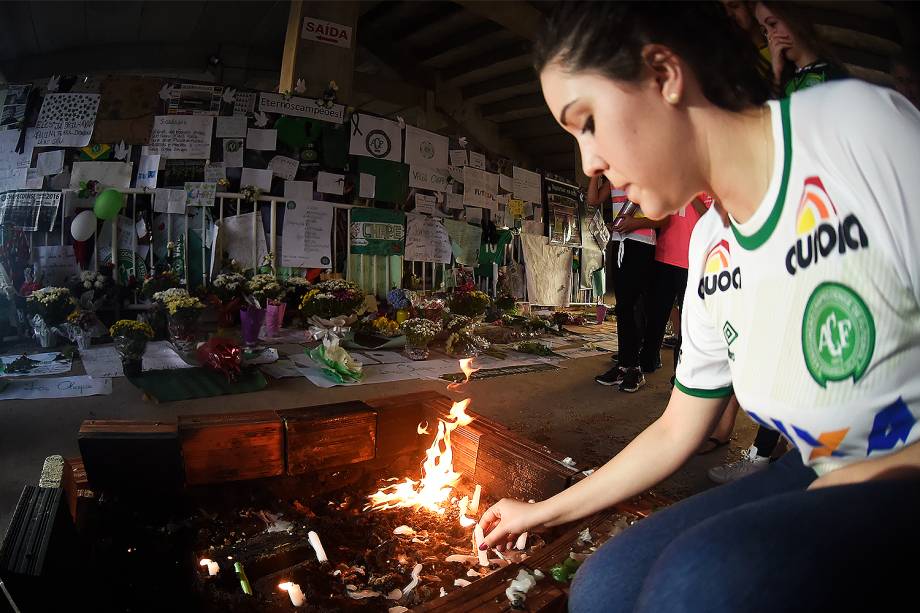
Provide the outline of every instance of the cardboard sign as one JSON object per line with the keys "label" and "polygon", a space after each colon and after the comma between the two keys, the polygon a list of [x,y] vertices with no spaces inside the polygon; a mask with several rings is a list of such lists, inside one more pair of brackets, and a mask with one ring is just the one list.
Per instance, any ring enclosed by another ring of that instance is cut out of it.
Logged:
{"label": "cardboard sign", "polygon": [[409,186],[427,190],[443,192],[447,191],[449,175],[445,170],[421,166],[411,165],[409,175]]}
{"label": "cardboard sign", "polygon": [[351,27],[311,17],[304,17],[301,35],[303,39],[310,40],[321,43],[334,45],[345,48],[350,48],[352,43],[352,35],[353,31]]}
{"label": "cardboard sign", "polygon": [[259,111],[290,116],[303,117],[336,124],[344,122],[345,105],[335,104],[330,107],[323,106],[314,99],[310,98],[293,97],[287,98],[283,94],[261,93],[259,99]]}

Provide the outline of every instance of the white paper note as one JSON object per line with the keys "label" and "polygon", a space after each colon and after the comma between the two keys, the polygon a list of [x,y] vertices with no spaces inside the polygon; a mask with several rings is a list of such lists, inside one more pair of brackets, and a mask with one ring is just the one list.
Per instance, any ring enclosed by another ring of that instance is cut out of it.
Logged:
{"label": "white paper note", "polygon": [[251,186],[255,186],[264,192],[270,192],[273,173],[270,169],[261,169],[243,168],[240,183],[241,187]]}
{"label": "white paper note", "polygon": [[[80,352],[80,357],[87,374],[95,378],[111,378],[124,376],[121,360],[113,345],[98,346]],[[194,367],[187,363],[175,352],[167,341],[148,342],[142,361],[142,371],[183,369]]]}
{"label": "white paper note", "polygon": [[249,128],[246,141],[246,149],[255,150],[272,151],[276,149],[277,135],[277,130],[273,129],[265,129]]}
{"label": "white paper note", "polygon": [[463,201],[463,194],[451,193],[446,193],[446,208],[453,210],[461,210],[464,208]]}
{"label": "white paper note", "polygon": [[542,204],[541,176],[537,173],[525,170],[515,166],[513,169],[513,193],[515,198],[539,204]]}
{"label": "white paper note", "polygon": [[484,170],[485,168],[485,156],[480,153],[469,151],[469,166],[477,169]]}
{"label": "white paper note", "polygon": [[64,150],[56,150],[39,153],[36,162],[36,169],[44,176],[54,175],[63,171],[64,155]]}
{"label": "white paper note", "polygon": [[152,155],[143,155],[139,158],[136,180],[136,188],[147,188],[151,189],[156,188],[158,177],[159,168],[161,156],[157,154]]}
{"label": "white paper note", "polygon": [[[9,372],[4,373],[4,377],[8,377],[41,376],[53,374],[61,374],[70,371],[72,366],[72,359],[54,359],[61,355],[57,352],[49,352],[45,353],[37,353],[26,355],[29,359],[34,361],[28,372],[14,373]],[[21,354],[1,356],[0,361],[7,365],[21,357]]]}
{"label": "white paper note", "polygon": [[[243,269],[258,267],[268,252],[265,239],[265,234],[260,214],[246,213],[245,214],[227,217],[215,224],[214,241],[212,245],[212,275],[216,262],[216,245],[220,243],[220,248],[229,258],[237,261]],[[255,255],[253,251],[253,234],[255,235]],[[256,226],[255,233],[253,231],[253,222]]]}
{"label": "white paper note", "polygon": [[272,170],[273,174],[286,180],[293,180],[295,177],[299,167],[299,162],[295,159],[283,156],[275,156],[269,163],[269,169]]}
{"label": "white paper note", "polygon": [[464,148],[459,150],[450,150],[449,155],[449,162],[451,166],[456,166],[461,167],[467,165],[468,163],[467,151]]}
{"label": "white paper note", "polygon": [[154,199],[154,211],[160,213],[180,214],[185,212],[186,204],[186,192],[182,189],[173,189],[159,188],[155,190]]}
{"label": "white paper note", "polygon": [[184,185],[186,196],[186,207],[194,207],[203,206],[207,207],[214,206],[216,191],[216,183],[204,182],[186,182]]}
{"label": "white paper note", "polygon": [[285,195],[289,200],[284,213],[284,230],[282,235],[281,266],[309,268],[331,268],[331,234],[334,212],[334,207],[327,203],[312,200],[312,183],[287,181],[285,185]]}
{"label": "white paper note", "polygon": [[35,266],[37,274],[41,275],[42,281],[45,286],[65,286],[70,278],[78,272],[77,264],[75,259],[73,246],[66,245],[64,246],[40,246],[34,247],[36,258]]}
{"label": "white paper note", "polygon": [[422,215],[410,214],[407,217],[405,256],[405,261],[419,261],[449,264],[451,260],[451,243],[447,232],[440,220]]}
{"label": "white paper note", "polygon": [[25,189],[42,189],[44,182],[44,177],[36,168],[29,168],[27,171]]}
{"label": "white paper note", "polygon": [[223,162],[211,162],[205,166],[204,175],[205,182],[211,182],[216,183],[223,179],[226,179],[226,168]]}
{"label": "white paper note", "polygon": [[432,195],[416,193],[415,196],[415,213],[424,213],[430,215],[435,212],[436,198]]}
{"label": "white paper note", "polygon": [[50,93],[44,98],[35,129],[36,146],[45,147],[49,146],[82,147],[88,145],[93,131],[100,99],[100,94],[68,93]]}
{"label": "white paper note", "polygon": [[360,173],[359,182],[359,197],[366,198],[376,198],[376,176],[368,173]]}
{"label": "white paper note", "polygon": [[402,162],[402,131],[397,122],[361,113],[353,113],[351,120],[351,132],[349,150],[350,154],[398,162]]}
{"label": "white paper note", "polygon": [[337,195],[344,195],[344,175],[320,171],[317,176],[317,183],[316,190],[321,193],[325,193]]}
{"label": "white paper note", "polygon": [[244,139],[225,139],[222,141],[223,159],[223,163],[226,168],[239,168],[243,166],[244,162]]}
{"label": "white paper note", "polygon": [[409,186],[427,190],[443,192],[447,191],[449,174],[446,169],[438,169],[424,166],[412,165],[409,170]]}
{"label": "white paper note", "polygon": [[93,180],[97,181],[105,188],[129,188],[132,177],[133,163],[88,161],[76,161],[72,164],[70,187],[78,189],[81,183]]}
{"label": "white paper note", "polygon": [[405,132],[405,164],[438,168],[446,168],[448,164],[448,157],[449,141],[448,137],[424,130],[407,124]]}
{"label": "white paper note", "polygon": [[147,147],[147,154],[159,154],[168,159],[206,159],[210,157],[213,117],[208,115],[167,115],[155,117],[149,143]]}
{"label": "white paper note", "polygon": [[238,137],[242,138],[247,136],[247,115],[235,115],[233,116],[217,116],[216,132],[215,136],[219,138]]}
{"label": "white paper note", "polygon": [[97,395],[109,395],[112,391],[111,379],[97,379],[87,376],[51,378],[23,381],[11,381],[4,391],[0,392],[0,400],[21,399],[39,399],[62,398],[85,397]]}
{"label": "white paper note", "polygon": [[464,196],[463,201],[465,205],[489,209],[493,211],[497,211],[498,204],[496,200],[496,196],[498,191],[498,175],[494,173],[489,173],[481,170],[477,170],[469,166],[464,168]]}

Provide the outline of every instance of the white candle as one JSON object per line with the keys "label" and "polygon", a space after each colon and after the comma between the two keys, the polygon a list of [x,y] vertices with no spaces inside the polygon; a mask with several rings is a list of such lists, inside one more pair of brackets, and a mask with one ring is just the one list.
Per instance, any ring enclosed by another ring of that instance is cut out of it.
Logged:
{"label": "white candle", "polygon": [[487,551],[483,550],[480,548],[484,540],[484,533],[481,526],[477,525],[474,529],[474,540],[476,548],[476,552],[479,562],[482,567],[488,567],[489,564]]}
{"label": "white candle", "polygon": [[481,494],[481,485],[477,484],[475,488],[473,496],[469,506],[470,513],[474,514],[478,513],[479,506]]}
{"label": "white candle", "polygon": [[316,553],[319,562],[324,562],[329,561],[327,557],[322,544],[318,535],[315,531],[310,531],[308,534],[308,539],[311,545],[314,549]]}
{"label": "white candle", "polygon": [[216,576],[219,572],[219,564],[215,561],[208,559],[202,559],[199,564],[207,567],[209,576]]}
{"label": "white candle", "polygon": [[516,542],[515,547],[518,550],[525,550],[528,536],[528,532],[524,532],[520,534]]}
{"label": "white candle", "polygon": [[279,584],[279,588],[288,592],[290,598],[293,606],[298,607],[302,606],[306,600],[299,584],[288,582]]}

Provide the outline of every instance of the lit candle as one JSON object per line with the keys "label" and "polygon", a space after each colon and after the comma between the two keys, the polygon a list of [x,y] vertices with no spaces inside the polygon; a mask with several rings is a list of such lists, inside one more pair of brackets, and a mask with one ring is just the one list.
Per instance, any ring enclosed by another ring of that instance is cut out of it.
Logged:
{"label": "lit candle", "polygon": [[253,595],[252,588],[244,569],[242,564],[239,562],[234,563],[234,569],[237,576],[239,580],[244,593],[248,595]]}
{"label": "lit candle", "polygon": [[299,585],[291,582],[286,582],[279,584],[278,588],[287,591],[294,607],[301,607],[305,601],[304,595]]}
{"label": "lit candle", "polygon": [[525,550],[528,536],[528,532],[524,532],[520,534],[516,542],[515,547],[518,550]]}
{"label": "lit candle", "polygon": [[208,559],[203,559],[198,563],[202,566],[207,566],[209,576],[216,576],[219,572],[219,564],[215,561]]}
{"label": "lit candle", "polygon": [[316,553],[319,562],[327,562],[328,560],[327,556],[325,552],[322,544],[318,535],[315,531],[310,531],[308,534],[308,539],[311,545],[314,549]]}
{"label": "lit candle", "polygon": [[479,562],[482,567],[489,567],[488,552],[481,549],[480,548],[484,540],[484,533],[481,526],[477,525],[474,529],[474,540],[476,552]]}
{"label": "lit candle", "polygon": [[478,513],[479,506],[481,494],[481,484],[476,484],[473,496],[469,506],[470,513],[474,514]]}

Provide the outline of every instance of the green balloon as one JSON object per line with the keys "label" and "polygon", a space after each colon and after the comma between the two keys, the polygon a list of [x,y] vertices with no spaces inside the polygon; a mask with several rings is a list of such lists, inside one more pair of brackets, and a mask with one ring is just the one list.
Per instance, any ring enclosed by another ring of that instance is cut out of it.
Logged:
{"label": "green balloon", "polygon": [[107,189],[98,195],[94,203],[93,211],[97,218],[104,220],[108,220],[113,219],[117,216],[123,205],[123,194],[114,189]]}

